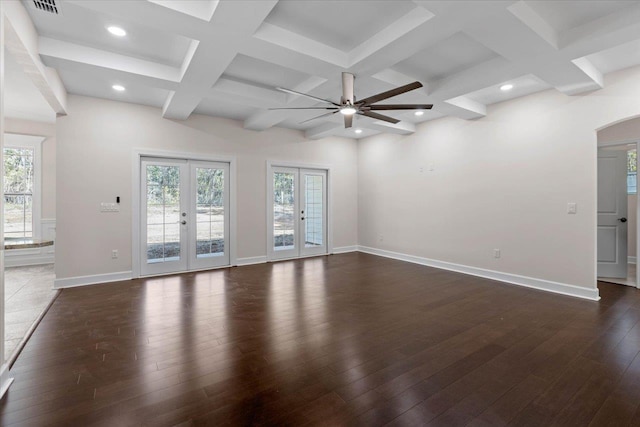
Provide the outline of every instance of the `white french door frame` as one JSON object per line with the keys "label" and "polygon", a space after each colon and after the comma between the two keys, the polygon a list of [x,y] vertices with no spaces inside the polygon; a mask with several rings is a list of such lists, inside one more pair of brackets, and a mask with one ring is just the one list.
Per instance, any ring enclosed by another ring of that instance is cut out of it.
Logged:
{"label": "white french door frame", "polygon": [[[235,156],[225,156],[209,155],[196,153],[141,149],[133,149],[132,154],[132,197],[131,201],[132,217],[132,279],[141,277],[141,222],[141,185],[142,173],[141,164],[142,158],[170,159],[224,163],[229,163],[229,251],[230,261],[228,266],[222,266],[213,268],[224,268],[237,265],[237,201],[236,188],[237,162]],[[205,270],[213,269],[208,266]]]}
{"label": "white french door frame", "polygon": [[311,169],[326,171],[326,229],[327,250],[325,255],[333,254],[333,217],[332,213],[333,203],[333,192],[331,168],[330,165],[283,161],[266,160],[266,211],[267,241],[266,250],[268,262],[275,261],[320,256],[319,254],[303,255],[290,258],[275,258],[272,245],[273,235],[273,210],[272,206],[273,202],[273,182],[271,175],[273,168],[295,168],[300,170]]}
{"label": "white french door frame", "polygon": [[[640,268],[638,268],[638,258],[640,258],[640,226],[637,225],[640,224],[640,191],[637,195],[636,216],[636,288],[640,290]],[[597,160],[597,150],[601,148],[628,145],[635,145],[636,152],[640,154],[640,140],[634,140],[625,141],[602,143],[597,144],[596,151],[596,162]],[[595,275],[596,283],[598,278],[597,264],[597,213],[596,215],[595,226],[596,234],[595,257],[596,261],[595,266]],[[639,170],[640,162],[636,157],[636,169]]]}

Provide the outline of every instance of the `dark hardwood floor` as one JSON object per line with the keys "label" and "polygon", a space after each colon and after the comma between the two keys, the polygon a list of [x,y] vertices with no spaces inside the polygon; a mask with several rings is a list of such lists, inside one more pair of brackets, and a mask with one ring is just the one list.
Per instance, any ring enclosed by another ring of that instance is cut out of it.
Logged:
{"label": "dark hardwood floor", "polygon": [[640,292],[632,288],[601,283],[601,302],[592,302],[533,290],[360,253],[347,254],[63,290],[11,370],[16,381],[0,405],[0,422],[3,426],[176,425],[350,425],[535,426],[640,425]]}

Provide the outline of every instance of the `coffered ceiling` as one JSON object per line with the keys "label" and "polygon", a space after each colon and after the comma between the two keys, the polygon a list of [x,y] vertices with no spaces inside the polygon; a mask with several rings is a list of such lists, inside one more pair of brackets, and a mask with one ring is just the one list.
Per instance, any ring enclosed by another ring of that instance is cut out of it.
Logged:
{"label": "coffered ceiling", "polygon": [[[416,123],[444,116],[475,119],[486,115],[487,105],[551,88],[572,96],[603,87],[605,73],[640,64],[640,1],[417,1],[193,0],[172,1],[150,0],[58,0],[59,15],[35,9],[32,0],[23,1],[39,35],[39,51],[44,64],[56,68],[68,92],[160,107],[165,118],[183,120],[196,113],[227,117],[243,121],[245,128],[258,131],[277,126],[303,130],[310,139],[333,135],[359,138],[382,132],[405,134],[414,132]],[[314,111],[267,110],[272,107],[298,107],[315,105],[313,100],[275,90],[279,86],[339,101],[343,70],[356,74],[355,92],[358,99],[417,80],[425,87],[390,100],[394,103],[434,103],[434,108],[417,117],[413,111],[388,113],[402,121],[396,125],[357,116],[353,129],[344,129],[340,115],[299,123],[321,113]],[[127,36],[115,37],[106,30],[110,25],[124,28]],[[111,88],[116,83],[127,89],[118,93]],[[504,83],[514,85],[510,91],[499,90]]]}

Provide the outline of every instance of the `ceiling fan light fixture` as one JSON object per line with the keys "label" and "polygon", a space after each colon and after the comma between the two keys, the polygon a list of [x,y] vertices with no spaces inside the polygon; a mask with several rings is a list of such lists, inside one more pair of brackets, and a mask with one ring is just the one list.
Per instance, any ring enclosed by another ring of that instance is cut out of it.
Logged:
{"label": "ceiling fan light fixture", "polygon": [[512,89],[513,89],[513,84],[505,84],[500,87],[501,92],[502,91],[508,91]]}
{"label": "ceiling fan light fixture", "polygon": [[420,110],[416,111],[415,111],[414,115],[417,116],[422,116],[424,113],[424,111]]}
{"label": "ceiling fan light fixture", "polygon": [[361,129],[355,129],[355,133],[358,134],[360,134],[364,131]]}
{"label": "ceiling fan light fixture", "polygon": [[113,86],[112,84],[112,89],[116,91],[121,92],[125,91],[125,87],[121,85],[115,84]]}
{"label": "ceiling fan light fixture", "polygon": [[116,26],[110,26],[106,29],[113,35],[119,37],[123,37],[127,34],[125,30],[120,27]]}
{"label": "ceiling fan light fixture", "polygon": [[340,113],[346,116],[354,115],[357,111],[353,106],[348,105],[348,106],[343,107],[340,109]]}

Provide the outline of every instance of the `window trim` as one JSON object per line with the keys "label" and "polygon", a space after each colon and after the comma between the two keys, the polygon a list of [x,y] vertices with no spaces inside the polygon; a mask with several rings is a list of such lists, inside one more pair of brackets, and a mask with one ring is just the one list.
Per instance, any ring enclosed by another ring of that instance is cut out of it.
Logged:
{"label": "window trim", "polygon": [[[28,148],[34,150],[34,178],[32,204],[32,231],[33,239],[40,239],[42,235],[41,217],[42,205],[42,144],[47,137],[30,135],[5,133],[4,137],[3,158],[4,162],[4,149],[11,148]],[[4,167],[3,169],[3,180],[4,178]],[[4,220],[4,212],[2,217]]]}

